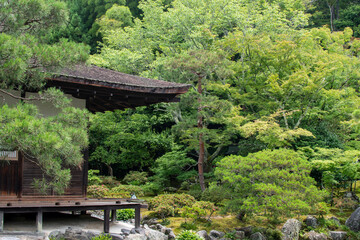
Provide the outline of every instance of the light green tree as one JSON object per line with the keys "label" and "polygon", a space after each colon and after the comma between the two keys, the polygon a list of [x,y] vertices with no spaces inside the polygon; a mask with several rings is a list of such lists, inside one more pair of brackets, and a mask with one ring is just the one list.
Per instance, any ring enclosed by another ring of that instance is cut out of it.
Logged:
{"label": "light green tree", "polygon": [[323,200],[324,192],[318,190],[315,185],[315,181],[309,176],[311,168],[310,164],[304,157],[292,150],[284,149],[278,149],[276,150],[266,150],[250,154],[245,157],[232,155],[224,158],[218,163],[215,174],[224,186],[232,191],[231,198],[227,203],[227,209],[236,212],[243,216],[254,214],[264,215],[275,220],[281,216],[291,217],[295,214],[303,215],[315,210],[317,203]]}

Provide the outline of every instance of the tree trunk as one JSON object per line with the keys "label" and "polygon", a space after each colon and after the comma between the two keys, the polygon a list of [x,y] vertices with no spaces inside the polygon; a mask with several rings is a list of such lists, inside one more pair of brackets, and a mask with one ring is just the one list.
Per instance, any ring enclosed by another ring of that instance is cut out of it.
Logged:
{"label": "tree trunk", "polygon": [[[199,133],[199,148],[198,167],[199,183],[202,191],[206,190],[205,189],[204,170],[205,150],[205,146],[202,132]],[[199,96],[198,101],[199,105],[198,110],[198,119],[197,126],[200,132],[201,131],[203,128],[203,118],[201,114],[202,108],[201,100],[202,92],[202,85],[201,78],[199,75],[198,86],[198,90]]]}
{"label": "tree trunk", "polygon": [[109,176],[113,177],[113,170],[111,166],[110,165],[110,164],[105,165],[107,166],[108,170]]}

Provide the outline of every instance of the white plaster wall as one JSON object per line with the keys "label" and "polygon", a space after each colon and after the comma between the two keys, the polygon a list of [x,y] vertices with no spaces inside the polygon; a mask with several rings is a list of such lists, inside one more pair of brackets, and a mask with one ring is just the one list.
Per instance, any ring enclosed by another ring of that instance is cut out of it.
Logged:
{"label": "white plaster wall", "polygon": [[[55,108],[51,103],[41,101],[33,100],[35,101],[30,101],[31,104],[35,104],[39,109],[39,113],[44,116],[51,116],[55,115],[59,113],[59,109]],[[0,106],[2,106],[6,104],[10,106],[15,106],[19,101],[20,100],[11,97],[3,93],[0,93]],[[66,96],[72,100],[71,105],[78,108],[82,108],[82,109],[86,107],[86,100],[82,99],[78,99],[66,94]],[[32,96],[36,97],[38,95],[35,93],[26,93],[26,97],[28,97]],[[20,96],[20,92],[18,91],[10,91],[11,94],[18,96]]]}

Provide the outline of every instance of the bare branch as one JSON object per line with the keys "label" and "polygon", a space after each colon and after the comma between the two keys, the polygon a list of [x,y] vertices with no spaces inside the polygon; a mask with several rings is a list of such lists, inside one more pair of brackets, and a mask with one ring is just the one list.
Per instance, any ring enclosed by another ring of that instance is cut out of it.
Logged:
{"label": "bare branch", "polygon": [[26,98],[17,96],[6,91],[2,89],[0,89],[0,92],[5,94],[15,99],[26,101],[31,101],[35,100],[40,101],[38,100],[43,100],[45,99],[41,97],[35,98]]}

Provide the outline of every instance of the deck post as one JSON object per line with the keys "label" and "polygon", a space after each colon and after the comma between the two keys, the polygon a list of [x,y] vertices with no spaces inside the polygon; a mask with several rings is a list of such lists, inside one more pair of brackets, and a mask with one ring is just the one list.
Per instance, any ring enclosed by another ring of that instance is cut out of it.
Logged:
{"label": "deck post", "polygon": [[110,211],[109,209],[104,209],[104,233],[109,233],[110,227],[109,219]]}
{"label": "deck post", "polygon": [[36,221],[37,227],[37,232],[42,232],[43,222],[43,213],[40,209],[37,213]]}
{"label": "deck post", "polygon": [[2,211],[0,211],[0,232],[3,232],[4,226],[4,212]]}
{"label": "deck post", "polygon": [[114,222],[116,221],[116,209],[112,209],[111,212],[111,221]]}
{"label": "deck post", "polygon": [[135,228],[139,228],[140,226],[140,205],[137,205],[135,208]]}

